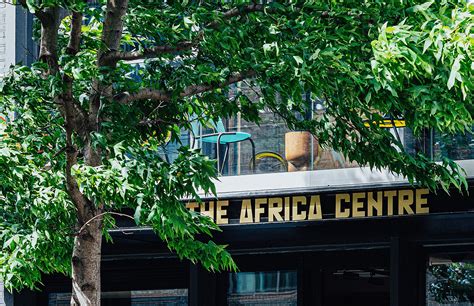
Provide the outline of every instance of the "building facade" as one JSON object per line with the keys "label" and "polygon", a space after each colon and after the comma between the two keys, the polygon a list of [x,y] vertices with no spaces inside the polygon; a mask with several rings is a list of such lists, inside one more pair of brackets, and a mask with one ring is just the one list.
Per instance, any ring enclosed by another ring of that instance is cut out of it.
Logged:
{"label": "building facade", "polygon": [[[432,192],[421,187],[412,187],[404,178],[385,171],[374,171],[347,161],[338,152],[320,147],[316,139],[304,132],[290,132],[279,118],[268,112],[259,128],[236,117],[223,122],[225,130],[244,132],[250,135],[255,145],[255,155],[250,140],[219,148],[221,179],[216,183],[218,198],[206,198],[202,205],[185,200],[188,208],[210,216],[223,230],[212,238],[216,243],[227,244],[239,268],[237,272],[207,272],[202,267],[177,259],[149,228],[135,228],[128,220],[119,220],[120,228],[111,231],[114,241],[103,246],[103,305],[392,305],[471,305],[474,300],[474,144],[471,135],[446,136],[428,132],[420,138],[414,137],[408,129],[400,128],[396,130],[409,152],[424,152],[435,160],[447,155],[455,160],[468,172],[468,193],[461,194],[457,190]],[[14,305],[69,305],[70,280],[58,275],[44,277],[44,289],[40,292],[22,292],[14,295]],[[217,144],[195,140],[189,132],[183,131],[183,142],[199,146],[210,156],[217,156]],[[175,144],[169,144],[163,152],[168,160],[173,160]],[[201,127],[200,134],[211,132]],[[315,106],[315,113],[321,110],[321,106]]]}
{"label": "building facade", "polygon": [[33,40],[33,16],[19,6],[17,6],[3,2],[0,5],[0,76],[4,75],[8,70],[11,65],[18,63],[29,65],[37,58],[38,54],[37,46]]}
{"label": "building facade", "polygon": [[[420,138],[414,137],[408,129],[393,129],[410,153],[423,152],[434,160],[447,156],[459,162],[467,172],[469,193],[461,194],[457,190],[432,192],[420,187],[412,187],[404,178],[385,171],[372,171],[347,160],[338,152],[320,146],[317,140],[305,132],[288,130],[283,121],[270,112],[262,113],[262,123],[257,126],[238,117],[222,121],[224,131],[247,133],[250,139],[229,145],[219,145],[183,130],[183,143],[200,147],[203,152],[219,159],[220,182],[216,182],[218,198],[205,198],[202,205],[185,200],[188,208],[209,215],[223,229],[212,238],[216,243],[227,244],[239,268],[236,272],[207,272],[202,267],[178,259],[150,229],[133,227],[127,220],[119,220],[120,228],[111,231],[114,243],[104,243],[102,254],[102,305],[180,305],[246,305],[250,306],[263,305],[281,306],[302,305],[330,306],[341,305],[389,305],[393,306],[420,305],[473,305],[474,296],[474,138],[470,135],[447,136],[428,131]],[[31,63],[36,57],[37,51],[32,39],[32,18],[21,9],[0,3],[0,76],[13,63]],[[45,275],[42,290],[0,294],[0,305],[50,306],[69,305],[71,280],[59,275]],[[161,154],[170,161],[175,157],[176,144],[169,143]],[[312,101],[312,117],[324,111],[324,101]],[[207,127],[198,127],[199,136],[211,132]]]}

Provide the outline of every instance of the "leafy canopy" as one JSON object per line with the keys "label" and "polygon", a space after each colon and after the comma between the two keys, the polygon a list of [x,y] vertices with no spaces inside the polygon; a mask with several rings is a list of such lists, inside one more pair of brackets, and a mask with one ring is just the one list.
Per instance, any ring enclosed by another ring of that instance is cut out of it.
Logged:
{"label": "leafy canopy", "polygon": [[[156,153],[170,133],[172,141],[179,141],[180,131],[190,129],[190,120],[204,121],[241,114],[244,119],[258,123],[259,110],[270,109],[284,118],[290,128],[309,130],[317,136],[321,144],[340,151],[351,160],[376,168],[386,167],[432,189],[441,183],[446,190],[451,183],[458,187],[467,183],[460,168],[448,159],[436,164],[420,152],[413,156],[405,152],[401,143],[376,123],[385,115],[404,118],[417,136],[426,128],[449,133],[465,133],[473,124],[474,55],[473,10],[464,0],[439,1],[391,0],[360,1],[345,0],[270,2],[264,5],[246,1],[219,2],[130,0],[124,16],[119,48],[111,48],[104,36],[107,7],[104,1],[92,6],[83,1],[28,0],[23,3],[43,21],[42,13],[60,6],[75,15],[65,14],[58,28],[56,68],[43,59],[29,67],[15,65],[0,83],[0,107],[4,114],[15,114],[15,119],[4,126],[0,150],[0,194],[2,201],[0,224],[0,274],[9,288],[33,287],[41,280],[41,273],[69,273],[73,239],[78,230],[77,207],[71,197],[66,178],[70,174],[77,182],[81,193],[104,212],[104,235],[115,222],[109,212],[133,209],[136,225],[150,226],[180,257],[202,262],[208,269],[233,269],[235,265],[224,247],[196,236],[219,229],[208,218],[186,210],[182,198],[199,199],[198,189],[211,194],[216,173],[214,162],[192,149],[181,147],[178,158],[169,164]],[[313,121],[299,120],[307,107],[302,95],[310,91],[312,98],[324,98],[327,111]],[[241,93],[228,99],[229,85],[247,78],[262,94],[257,101]],[[76,14],[81,12],[80,47],[72,53],[69,47]],[[86,150],[91,146],[99,154],[100,164],[91,166],[86,160]],[[72,145],[77,149],[77,158],[69,168],[66,157]],[[99,106],[92,119],[89,112],[98,100]],[[64,102],[67,98],[71,101],[69,118]],[[68,122],[76,128],[68,134]],[[98,125],[89,129],[96,116]]]}

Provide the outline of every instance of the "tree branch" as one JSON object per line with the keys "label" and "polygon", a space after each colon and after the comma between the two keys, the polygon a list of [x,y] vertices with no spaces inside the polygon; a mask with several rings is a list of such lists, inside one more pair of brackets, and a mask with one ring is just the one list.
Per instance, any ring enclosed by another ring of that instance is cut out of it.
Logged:
{"label": "tree branch", "polygon": [[[49,7],[42,10],[35,10],[34,15],[39,19],[41,26],[41,35],[39,55],[39,59],[44,62],[48,64],[49,69],[48,74],[55,74],[58,70],[57,41],[59,28],[61,19],[61,14],[60,16],[61,8],[59,7]],[[18,0],[21,6],[28,10],[29,8],[26,0]]]}
{"label": "tree branch", "polygon": [[[265,10],[267,6],[260,4],[251,4],[245,6],[233,8],[223,13],[222,18],[224,19],[228,19],[233,17],[240,16],[253,12],[261,12]],[[219,20],[215,20],[215,21],[209,23],[204,27],[207,28],[215,28],[219,26]],[[267,8],[267,10],[271,10],[269,9]]]}
{"label": "tree branch", "polygon": [[136,92],[131,94],[127,92],[121,93],[115,96],[114,99],[118,102],[122,104],[128,104],[134,101],[145,100],[149,99],[152,100],[169,102],[171,99],[171,94],[165,91],[148,88],[142,88]]}
{"label": "tree branch", "polygon": [[[231,74],[226,80],[220,83],[212,84],[207,84],[193,85],[186,87],[183,91],[179,93],[179,97],[183,98],[194,95],[220,88],[233,84],[248,78],[254,77],[257,74],[252,70],[243,72]],[[152,100],[169,102],[172,98],[172,93],[160,90],[153,89],[147,88],[143,88],[138,91],[134,93],[123,93],[116,95],[114,99],[118,102],[124,104],[129,104],[135,101],[144,100],[148,99]]]}
{"label": "tree branch", "polygon": [[[157,46],[139,51],[122,52],[116,51],[107,53],[104,57],[104,61],[111,62],[115,62],[121,60],[136,60],[150,58],[154,58],[162,54],[176,53],[177,52],[191,50],[192,48],[197,46],[204,36],[204,32],[206,28],[212,29],[219,26],[219,21],[216,20],[205,25],[198,33],[196,37],[191,41],[183,41],[176,44],[176,46]],[[241,7],[230,9],[222,14],[222,19],[228,19],[236,16],[243,15],[253,12],[265,11],[266,6],[259,4],[252,4]]]}
{"label": "tree branch", "polygon": [[57,53],[58,43],[58,32],[60,24],[61,19],[60,14],[60,8],[57,7],[53,8],[48,8],[43,12],[49,16],[47,22],[41,20],[41,35],[39,55],[39,59],[44,62],[48,64],[50,70],[48,74],[53,74],[57,72],[59,68],[58,65],[58,57]]}
{"label": "tree branch", "polygon": [[[97,65],[99,68],[106,67],[115,68],[117,62],[109,62],[104,60],[104,56],[109,52],[113,52],[119,49],[123,31],[123,19],[128,8],[128,0],[107,0],[106,10],[101,37],[102,45],[97,55]],[[86,164],[92,166],[97,166],[101,164],[101,152],[100,148],[93,148],[92,141],[90,133],[100,129],[100,118],[101,98],[104,93],[107,96],[112,94],[112,86],[109,84],[105,84],[99,79],[94,79],[92,83],[88,116],[88,127],[86,135],[84,153]],[[98,206],[102,209],[102,203]]]}
{"label": "tree branch", "polygon": [[93,204],[81,193],[78,185],[76,180],[72,174],[72,167],[76,164],[77,160],[77,149],[73,146],[72,139],[72,127],[66,121],[66,135],[67,139],[66,150],[66,179],[67,191],[75,206],[77,210],[78,220],[80,224],[84,224],[86,221],[86,207],[93,207]]}
{"label": "tree branch", "polygon": [[202,85],[193,85],[186,88],[180,95],[180,97],[184,97],[191,96],[208,91],[215,89],[224,87],[234,83],[236,83],[245,79],[253,77],[256,75],[256,71],[251,70],[243,72],[232,74],[227,80],[221,83],[216,84]]}
{"label": "tree branch", "polygon": [[[40,11],[35,11],[34,14],[40,21],[43,25],[46,24],[53,22],[54,22],[54,20],[52,16],[46,12],[44,11],[38,10]],[[18,0],[18,1],[22,7],[28,10],[29,10],[26,0]]]}
{"label": "tree branch", "polygon": [[197,42],[188,41],[184,41],[179,43],[175,46],[156,46],[151,48],[147,48],[140,51],[136,51],[124,52],[118,51],[110,52],[104,56],[104,61],[111,62],[122,60],[136,60],[150,58],[154,58],[162,54],[176,53],[182,51],[190,50],[194,47],[197,46]]}
{"label": "tree branch", "polygon": [[[84,121],[88,119],[87,112],[74,100],[73,91],[73,78],[65,74],[61,77],[64,83],[64,92],[61,96],[61,100],[64,103],[59,103],[59,108],[65,119],[67,119],[73,130],[75,132],[82,136],[84,135]],[[73,56],[77,54],[80,48],[80,43],[82,31],[82,24],[83,14],[80,12],[73,12],[71,20],[71,28],[68,45],[66,49],[66,54]],[[68,114],[69,111],[69,118],[67,118]],[[67,110],[64,108],[70,108]]]}
{"label": "tree branch", "polygon": [[118,50],[120,45],[123,29],[123,18],[125,14],[128,7],[128,0],[108,0],[107,2],[106,13],[103,25],[102,37],[101,39],[103,43],[105,48],[100,52],[98,56],[99,62],[99,66],[105,66],[110,64],[106,59],[106,53],[114,52]]}
{"label": "tree branch", "polygon": [[72,14],[71,25],[71,29],[68,46],[67,47],[67,53],[70,55],[76,55],[78,52],[80,48],[80,43],[82,31],[82,24],[83,14],[80,12],[73,12]]}
{"label": "tree branch", "polygon": [[99,214],[98,214],[93,217],[83,224],[83,225],[76,234],[76,235],[80,235],[85,228],[93,221],[96,219],[108,214],[110,215],[114,215],[124,217],[126,217],[132,220],[136,220],[131,216],[126,214],[113,212],[104,212]]}

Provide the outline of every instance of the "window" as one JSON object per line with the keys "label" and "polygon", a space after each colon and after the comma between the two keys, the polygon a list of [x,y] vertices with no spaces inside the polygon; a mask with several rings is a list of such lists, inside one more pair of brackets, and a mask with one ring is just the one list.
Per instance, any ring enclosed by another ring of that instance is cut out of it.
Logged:
{"label": "window", "polygon": [[450,254],[446,255],[438,255],[431,257],[426,273],[426,306],[438,306],[442,305],[449,306],[467,306],[474,305],[474,254]]}
{"label": "window", "polygon": [[[102,292],[101,304],[104,306],[149,306],[188,306],[188,289],[163,289],[161,290],[147,290],[131,291],[109,292]],[[48,297],[48,306],[63,306],[70,305],[71,293],[50,293]]]}
{"label": "window", "polygon": [[296,271],[272,271],[270,272],[242,272],[229,274],[228,303],[229,306],[245,305],[246,306],[268,305],[277,306],[290,306],[297,305],[297,275]]}
{"label": "window", "polygon": [[435,160],[439,160],[443,157],[447,157],[454,160],[459,160],[474,159],[474,127],[473,125],[471,133],[451,135],[447,134],[434,133],[434,144],[433,148]]}

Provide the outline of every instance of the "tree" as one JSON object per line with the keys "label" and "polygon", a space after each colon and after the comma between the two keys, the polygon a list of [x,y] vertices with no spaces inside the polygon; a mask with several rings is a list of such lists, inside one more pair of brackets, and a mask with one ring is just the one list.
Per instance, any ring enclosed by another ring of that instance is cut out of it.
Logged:
{"label": "tree", "polygon": [[[439,184],[446,189],[453,184],[459,188],[466,183],[462,170],[449,159],[436,164],[422,153],[409,155],[398,140],[378,125],[383,115],[402,116],[417,136],[426,128],[452,133],[463,132],[473,124],[473,9],[462,0],[421,2],[413,0],[252,2],[238,0],[234,2],[105,0],[93,5],[83,0],[17,0],[35,15],[38,23],[39,60],[30,67],[14,66],[1,83],[0,104],[4,113],[15,113],[15,119],[5,126],[0,148],[2,209],[0,222],[1,236],[0,272],[8,288],[34,287],[45,273],[58,272],[71,275],[73,284],[71,305],[100,305],[100,253],[102,238],[114,224],[114,214],[127,209],[133,209],[136,225],[151,226],[172,251],[212,270],[234,269],[235,265],[224,246],[195,237],[218,229],[208,218],[186,210],[181,201],[185,196],[199,200],[198,188],[212,194],[216,173],[214,162],[187,146],[180,149],[178,158],[172,164],[160,159],[155,152],[168,136],[178,142],[180,129],[189,129],[191,120],[207,121],[240,113],[244,119],[258,123],[259,110],[270,109],[284,118],[290,128],[308,130],[317,136],[321,145],[339,150],[349,159],[377,169],[385,167],[404,175],[412,182],[435,189]],[[302,92],[325,100],[327,111],[315,120],[300,120],[307,107]],[[228,99],[229,86],[247,79],[262,94],[257,102],[242,94]]]}

